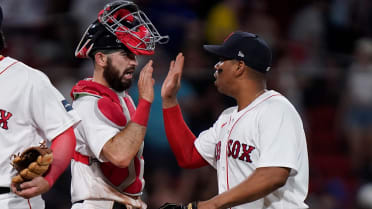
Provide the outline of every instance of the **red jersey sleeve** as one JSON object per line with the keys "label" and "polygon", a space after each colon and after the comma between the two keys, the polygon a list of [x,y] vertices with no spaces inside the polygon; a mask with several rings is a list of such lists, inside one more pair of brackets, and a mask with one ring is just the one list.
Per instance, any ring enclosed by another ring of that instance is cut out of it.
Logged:
{"label": "red jersey sleeve", "polygon": [[202,158],[202,157],[196,149],[194,145],[194,141],[197,140],[195,136],[188,127],[184,120],[182,116],[181,110],[179,104],[177,106],[165,109],[163,109],[163,115],[166,134],[167,137],[172,150],[175,156],[180,167],[185,168],[198,168],[209,164]]}

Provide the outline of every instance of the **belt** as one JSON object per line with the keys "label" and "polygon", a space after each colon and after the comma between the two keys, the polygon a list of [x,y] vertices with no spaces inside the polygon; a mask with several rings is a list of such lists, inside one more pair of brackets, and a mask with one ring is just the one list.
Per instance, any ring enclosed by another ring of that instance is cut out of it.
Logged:
{"label": "belt", "polygon": [[87,165],[91,165],[94,162],[98,162],[98,160],[89,156],[84,155],[76,151],[74,151],[73,155],[73,159],[76,161],[83,163]]}
{"label": "belt", "polygon": [[10,191],[11,191],[9,187],[0,187],[0,194],[10,193]]}
{"label": "belt", "polygon": [[86,156],[76,151],[74,151],[73,158],[76,161],[78,161],[87,165],[91,165],[92,161],[91,163],[91,158],[88,156]]}
{"label": "belt", "polygon": [[[115,201],[114,200],[114,204],[112,208],[113,209],[126,209],[126,206],[122,204]],[[79,203],[83,203],[84,201],[85,200],[80,200],[75,202],[72,204]]]}

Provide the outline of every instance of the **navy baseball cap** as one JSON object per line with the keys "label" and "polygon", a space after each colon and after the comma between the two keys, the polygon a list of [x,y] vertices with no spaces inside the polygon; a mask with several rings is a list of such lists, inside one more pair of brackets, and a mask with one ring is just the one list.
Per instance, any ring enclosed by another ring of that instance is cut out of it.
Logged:
{"label": "navy baseball cap", "polygon": [[266,42],[257,35],[247,32],[237,31],[230,34],[224,41],[221,45],[203,45],[204,49],[209,52],[222,58],[238,60],[244,61],[245,64],[253,69],[262,73],[265,73],[269,71],[271,67],[272,55],[271,50],[268,46]]}

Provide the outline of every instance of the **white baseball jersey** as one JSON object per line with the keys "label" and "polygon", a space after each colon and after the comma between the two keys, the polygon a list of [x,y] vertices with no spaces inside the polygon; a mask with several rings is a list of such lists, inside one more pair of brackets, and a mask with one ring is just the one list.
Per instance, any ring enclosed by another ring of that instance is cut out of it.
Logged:
{"label": "white baseball jersey", "polygon": [[290,175],[285,185],[267,196],[256,201],[234,207],[237,209],[296,209],[309,208],[304,202],[307,195],[308,189],[308,178],[309,172],[306,140],[301,119],[299,115],[295,109],[285,97],[272,90],[266,92],[253,101],[251,104],[238,112],[236,107],[226,109],[211,128],[201,133],[195,141],[195,145],[198,151],[207,162],[217,169],[219,193],[223,193],[244,181],[259,167],[286,167],[291,168]]}
{"label": "white baseball jersey", "polygon": [[[94,95],[89,96],[83,96],[73,102],[73,106],[82,119],[82,122],[76,127],[75,132],[77,140],[76,151],[86,156],[89,156],[96,159],[101,162],[108,162],[101,154],[104,144],[124,128],[117,125],[104,116],[98,106],[98,101],[101,97]],[[73,160],[71,166],[72,177],[71,188],[71,200],[73,203],[80,200],[93,200],[91,201],[86,201],[83,205],[78,203],[73,205],[73,208],[98,208],[103,209],[112,207],[113,202],[99,201],[97,199],[111,200],[116,198],[110,193],[104,190],[96,190],[104,185],[98,182],[102,182],[103,175],[98,162],[94,162],[90,165],[89,165]],[[145,183],[143,177],[144,163],[142,158],[143,144],[136,157],[130,164],[125,172],[121,172],[118,176],[125,176],[124,184],[127,186],[134,182],[136,179],[140,181],[141,187],[138,191],[142,191]],[[133,102],[129,95],[126,94],[122,95],[118,94],[118,95],[124,115],[127,121],[130,121],[131,116],[130,109],[132,110],[132,114],[134,114],[135,107]],[[134,194],[135,195],[139,195],[142,193]],[[139,170],[140,173],[136,175]]]}
{"label": "white baseball jersey", "polygon": [[[65,99],[51,83],[45,74],[26,65],[12,58],[7,57],[0,60],[0,146],[1,150],[0,155],[0,186],[5,187],[10,187],[11,179],[16,173],[15,169],[10,164],[10,157],[14,154],[21,152],[27,147],[39,145],[39,141],[46,140],[51,141],[57,136],[78,122],[79,119],[75,112]],[[0,195],[0,208],[29,208],[27,200],[12,193]],[[32,208],[44,208],[44,202],[40,196],[31,199],[31,204]]]}

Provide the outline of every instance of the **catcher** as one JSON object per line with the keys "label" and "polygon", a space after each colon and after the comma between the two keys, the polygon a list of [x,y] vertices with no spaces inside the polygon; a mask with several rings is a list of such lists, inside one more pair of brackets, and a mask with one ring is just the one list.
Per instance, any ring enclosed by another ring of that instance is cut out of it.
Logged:
{"label": "catcher", "polygon": [[[151,55],[155,53],[155,45],[167,40],[166,36],[161,36],[146,15],[132,1],[116,1],[106,5],[99,13],[97,18],[88,28],[82,38],[75,52],[75,56],[79,58],[91,58],[94,64],[94,72],[92,78],[79,81],[72,89],[73,106],[83,120],[75,129],[77,144],[71,167],[72,178],[71,183],[71,199],[73,204],[72,209],[90,209],[147,208],[140,198],[145,184],[143,176],[144,160],[142,155],[149,114],[154,95],[153,87],[154,83],[152,76],[153,69],[151,59],[141,70],[138,83],[139,100],[137,108],[127,91],[131,85],[138,62],[136,56],[145,55]],[[116,191],[117,195],[112,195],[106,191],[109,190]]]}
{"label": "catcher", "polygon": [[[40,194],[47,192],[53,185],[56,180],[67,167],[70,163],[76,142],[73,127],[80,119],[72,108],[64,98],[51,83],[45,74],[28,66],[21,62],[10,57],[5,57],[0,55],[0,144],[1,149],[0,168],[0,203],[1,209],[15,208],[20,209],[25,209],[29,208],[38,209],[43,209],[45,206]],[[51,150],[53,150],[53,161],[51,160],[52,155],[42,155],[41,160],[28,158],[32,155],[39,156],[38,152],[31,151],[33,148],[23,154],[19,155],[20,158],[15,157],[13,164],[22,172],[18,173],[16,169],[9,165],[11,156],[29,147],[36,145],[44,139],[48,140],[51,144]],[[1,30],[2,14],[2,10],[0,6],[0,50],[4,49],[5,43]],[[20,169],[23,167],[22,156],[37,163],[36,167],[32,163],[26,167],[31,170]],[[41,175],[32,175],[36,173]]]}

